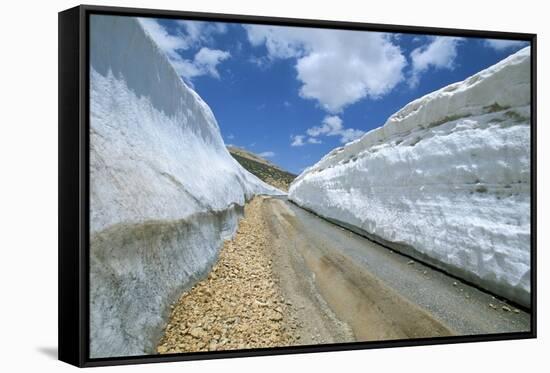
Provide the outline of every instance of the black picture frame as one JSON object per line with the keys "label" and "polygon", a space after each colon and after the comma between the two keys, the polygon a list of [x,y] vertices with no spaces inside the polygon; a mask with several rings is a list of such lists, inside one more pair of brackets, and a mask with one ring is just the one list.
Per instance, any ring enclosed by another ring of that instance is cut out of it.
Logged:
{"label": "black picture frame", "polygon": [[[163,10],[81,5],[59,13],[58,65],[59,98],[59,245],[58,250],[59,272],[59,329],[58,333],[59,349],[59,360],[81,367],[241,357],[379,348],[536,338],[537,331],[536,234],[537,230],[536,219],[536,125],[537,89],[536,84],[537,34],[377,24],[321,20],[301,19]],[[89,17],[93,14],[173,18],[192,20],[216,21],[323,28],[471,37],[528,41],[531,45],[531,257],[531,330],[527,332],[382,341],[240,350],[161,355],[133,356],[89,359],[89,262],[89,97]]]}

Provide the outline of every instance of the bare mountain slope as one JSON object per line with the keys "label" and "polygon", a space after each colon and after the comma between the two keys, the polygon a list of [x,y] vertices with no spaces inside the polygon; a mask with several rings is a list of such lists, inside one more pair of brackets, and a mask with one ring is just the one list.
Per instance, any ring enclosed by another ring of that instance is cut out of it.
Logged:
{"label": "bare mountain slope", "polygon": [[228,146],[227,148],[230,153],[239,163],[243,167],[266,183],[284,191],[288,191],[290,185],[296,177],[296,175],[284,170],[278,166],[259,156],[246,150],[232,146]]}

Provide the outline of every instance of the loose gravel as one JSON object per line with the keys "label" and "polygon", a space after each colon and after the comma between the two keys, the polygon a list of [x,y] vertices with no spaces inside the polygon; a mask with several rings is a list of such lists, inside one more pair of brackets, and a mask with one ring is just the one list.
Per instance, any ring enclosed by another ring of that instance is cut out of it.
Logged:
{"label": "loose gravel", "polygon": [[235,238],[224,243],[217,262],[208,277],[183,294],[172,307],[171,314],[163,336],[158,344],[157,351],[162,354],[188,352],[262,348],[295,345],[300,337],[298,332],[299,324],[291,315],[290,304],[285,301],[272,270],[272,262],[269,249],[269,241],[265,233],[268,229],[260,210],[260,199],[256,198],[245,206],[245,217],[241,220]]}

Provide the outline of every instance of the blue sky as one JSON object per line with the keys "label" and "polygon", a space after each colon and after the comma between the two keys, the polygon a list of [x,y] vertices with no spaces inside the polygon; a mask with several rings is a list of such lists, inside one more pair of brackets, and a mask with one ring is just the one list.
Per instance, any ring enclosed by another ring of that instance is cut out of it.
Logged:
{"label": "blue sky", "polygon": [[184,81],[195,89],[211,108],[216,116],[225,142],[248,149],[297,174],[314,163],[331,150],[383,124],[389,116],[414,99],[454,82],[459,81],[497,62],[529,44],[515,41],[349,31],[156,19],[141,19],[141,23],[168,57]]}

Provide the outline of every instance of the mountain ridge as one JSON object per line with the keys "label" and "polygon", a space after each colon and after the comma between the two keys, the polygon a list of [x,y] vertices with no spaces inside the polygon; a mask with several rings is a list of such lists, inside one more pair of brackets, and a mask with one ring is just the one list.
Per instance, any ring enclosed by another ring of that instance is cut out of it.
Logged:
{"label": "mountain ridge", "polygon": [[297,175],[285,170],[279,166],[248,150],[234,146],[228,145],[226,148],[234,159],[244,168],[266,183],[277,188],[287,192],[292,182],[297,176]]}

